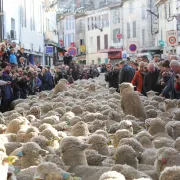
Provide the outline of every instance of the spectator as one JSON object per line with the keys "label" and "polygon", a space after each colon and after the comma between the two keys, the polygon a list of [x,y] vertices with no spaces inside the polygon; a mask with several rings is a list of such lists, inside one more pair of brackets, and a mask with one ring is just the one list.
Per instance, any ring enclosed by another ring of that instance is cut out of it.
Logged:
{"label": "spectator", "polygon": [[25,58],[24,57],[20,57],[19,60],[18,67],[23,68],[25,68]]}
{"label": "spectator", "polygon": [[119,74],[119,64],[115,64],[114,69],[112,69],[110,65],[109,68],[107,65],[107,71],[105,75],[105,82],[106,80],[109,84],[109,88],[112,87],[116,88],[117,92],[119,88],[118,80]]}
{"label": "spectator", "polygon": [[72,56],[70,56],[66,51],[64,58],[63,57],[64,65],[68,65],[69,66],[72,61]]}
{"label": "spectator", "polygon": [[15,54],[15,52],[13,48],[10,50],[9,62],[10,62],[12,66],[17,66],[18,65],[17,58]]}
{"label": "spectator", "polygon": [[121,69],[119,73],[119,84],[123,83],[124,82],[131,82],[134,76],[135,72],[135,70],[124,61],[121,61],[120,64]]}
{"label": "spectator", "polygon": [[136,72],[132,81],[131,82],[135,87],[136,85],[136,90],[141,93],[144,94],[145,94],[143,86],[143,82],[144,76],[145,72],[144,74],[144,68],[145,64],[143,61],[139,63],[139,70],[137,71]]}
{"label": "spectator", "polygon": [[143,82],[143,86],[145,93],[146,93],[151,90],[158,92],[159,92],[159,86],[158,88],[157,83],[159,76],[159,69],[157,69],[155,64],[153,63],[149,63],[148,66],[148,72],[145,74]]}
{"label": "spectator", "polygon": [[11,66],[10,64],[6,63],[5,62],[2,66],[3,70],[2,76],[2,80],[7,82],[7,85],[5,86],[3,86],[2,91],[2,103],[1,101],[2,112],[4,112],[10,110],[10,105],[13,99],[13,93],[11,87],[12,77],[10,76]]}
{"label": "spectator", "polygon": [[169,95],[171,99],[180,99],[179,83],[180,81],[180,63],[176,60],[171,60],[170,64],[171,70],[172,68],[173,73],[170,77],[170,78],[165,88],[161,94],[161,96],[164,96],[165,97]]}
{"label": "spectator", "polygon": [[155,56],[154,54],[154,57],[152,61],[152,64],[153,62],[156,66],[157,65],[160,59],[160,57],[157,53]]}

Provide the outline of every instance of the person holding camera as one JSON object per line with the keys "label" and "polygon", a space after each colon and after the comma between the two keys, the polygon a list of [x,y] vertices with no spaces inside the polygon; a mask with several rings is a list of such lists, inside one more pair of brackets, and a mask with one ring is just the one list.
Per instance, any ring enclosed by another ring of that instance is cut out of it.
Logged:
{"label": "person holding camera", "polygon": [[163,91],[163,92],[159,95],[163,97],[167,97],[169,95],[171,99],[180,99],[180,64],[177,60],[173,60],[170,62],[170,66],[173,72],[171,76],[170,77],[169,81],[168,81],[166,86]]}

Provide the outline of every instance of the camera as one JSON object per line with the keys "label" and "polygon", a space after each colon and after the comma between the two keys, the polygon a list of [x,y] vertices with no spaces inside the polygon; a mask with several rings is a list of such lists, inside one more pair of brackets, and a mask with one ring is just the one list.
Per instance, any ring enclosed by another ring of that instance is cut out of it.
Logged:
{"label": "camera", "polygon": [[176,77],[177,80],[179,77],[179,75],[174,76]]}

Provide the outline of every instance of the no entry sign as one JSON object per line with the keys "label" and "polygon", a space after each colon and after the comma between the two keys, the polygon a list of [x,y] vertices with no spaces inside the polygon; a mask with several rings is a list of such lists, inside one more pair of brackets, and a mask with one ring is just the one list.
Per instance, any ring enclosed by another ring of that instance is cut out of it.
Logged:
{"label": "no entry sign", "polygon": [[128,44],[128,48],[127,46],[128,52],[129,53],[137,53],[138,47],[138,42],[136,41],[129,41]]}
{"label": "no entry sign", "polygon": [[177,46],[178,44],[178,32],[176,31],[167,31],[166,36],[167,45],[170,46]]}

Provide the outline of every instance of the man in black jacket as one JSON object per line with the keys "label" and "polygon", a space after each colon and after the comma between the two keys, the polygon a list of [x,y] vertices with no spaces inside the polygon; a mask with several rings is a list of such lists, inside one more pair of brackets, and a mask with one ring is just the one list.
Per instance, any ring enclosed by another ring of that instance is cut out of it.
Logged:
{"label": "man in black jacket", "polygon": [[126,61],[121,61],[120,64],[121,68],[119,74],[119,84],[123,83],[124,82],[131,82],[133,78],[135,73],[135,69],[126,63]]}
{"label": "man in black jacket", "polygon": [[109,82],[109,88],[112,87],[116,88],[118,91],[119,86],[118,82],[119,70],[119,64],[115,64],[114,69],[109,65],[107,65],[107,71],[105,75],[105,81]]}
{"label": "man in black jacket", "polygon": [[66,53],[63,59],[64,63],[64,65],[68,65],[69,66],[72,61],[72,56],[71,56],[67,53]]}
{"label": "man in black jacket", "polygon": [[159,88],[158,84],[157,84],[160,72],[159,69],[157,69],[156,65],[153,63],[149,63],[148,66],[148,72],[145,74],[143,82],[143,88],[145,92],[146,93],[151,90],[157,92],[159,92],[160,89]]}

